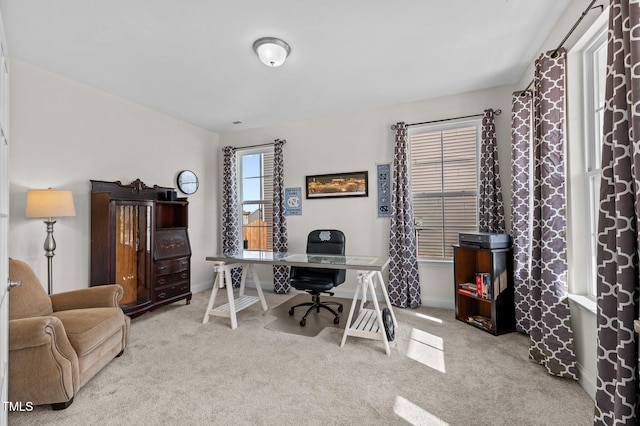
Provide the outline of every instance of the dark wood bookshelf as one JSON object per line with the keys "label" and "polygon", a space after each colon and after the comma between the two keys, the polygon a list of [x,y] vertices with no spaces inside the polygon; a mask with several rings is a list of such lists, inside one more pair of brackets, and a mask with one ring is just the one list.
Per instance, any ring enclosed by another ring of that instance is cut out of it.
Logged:
{"label": "dark wood bookshelf", "polygon": [[[513,257],[511,248],[499,249],[486,249],[478,247],[453,246],[454,262],[454,284],[455,318],[494,335],[498,335],[515,331],[515,316],[513,278]],[[476,284],[476,278],[478,274],[484,274],[486,278],[484,292]],[[471,290],[473,284],[477,286],[475,292]]]}

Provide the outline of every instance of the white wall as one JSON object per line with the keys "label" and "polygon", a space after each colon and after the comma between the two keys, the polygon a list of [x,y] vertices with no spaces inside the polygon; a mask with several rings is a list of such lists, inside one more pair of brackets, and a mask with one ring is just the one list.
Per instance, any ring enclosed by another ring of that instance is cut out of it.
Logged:
{"label": "white wall", "polygon": [[[485,108],[501,109],[504,113],[496,119],[497,137],[500,142],[501,175],[506,187],[505,198],[510,197],[510,144],[510,95],[513,88],[502,87],[493,89],[376,109],[348,114],[231,133],[220,136],[220,145],[237,147],[270,142],[278,138],[287,140],[284,150],[285,172],[285,187],[304,187],[306,175],[368,170],[369,174],[369,196],[364,198],[324,199],[303,200],[302,216],[287,216],[289,247],[291,251],[304,252],[308,232],[316,228],[334,228],[343,230],[347,238],[347,253],[357,255],[388,255],[389,218],[377,218],[376,163],[393,163],[394,133],[389,127],[399,121],[411,123],[482,113]],[[425,305],[453,308],[453,271],[452,262],[420,262],[422,300]],[[349,272],[346,283],[337,288],[337,295],[352,296],[356,285],[355,272]],[[261,281],[272,283],[272,276],[268,267],[261,270]]]}
{"label": "white wall", "polygon": [[205,256],[217,250],[217,168],[218,138],[215,134],[20,61],[11,60],[11,93],[10,213],[9,256],[26,261],[31,265],[46,289],[47,264],[43,248],[46,232],[42,219],[25,219],[26,192],[30,189],[64,189],[73,191],[77,216],[58,218],[54,234],[57,246],[53,260],[53,281],[54,293],[88,287],[90,263],[90,179],[117,181],[127,184],[139,177],[147,185],[175,187],[176,174],[183,169],[193,170],[200,177],[200,188],[189,200],[190,239],[192,247],[192,288],[205,288],[212,279],[211,265],[204,260]]}

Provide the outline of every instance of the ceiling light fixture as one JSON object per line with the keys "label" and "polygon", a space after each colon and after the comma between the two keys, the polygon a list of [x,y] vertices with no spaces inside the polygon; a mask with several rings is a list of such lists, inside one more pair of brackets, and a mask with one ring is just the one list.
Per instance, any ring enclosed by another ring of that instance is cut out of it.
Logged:
{"label": "ceiling light fixture", "polygon": [[288,56],[291,52],[291,48],[287,43],[280,39],[272,37],[264,37],[255,41],[253,45],[254,50],[264,64],[271,67],[277,67],[283,64]]}

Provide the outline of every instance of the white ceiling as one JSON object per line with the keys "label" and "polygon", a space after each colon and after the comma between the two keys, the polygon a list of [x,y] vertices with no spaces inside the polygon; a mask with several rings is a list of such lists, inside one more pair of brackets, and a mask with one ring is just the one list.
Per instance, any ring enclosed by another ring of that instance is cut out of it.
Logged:
{"label": "white ceiling", "polygon": [[[539,52],[540,46],[570,0],[323,0],[314,2],[295,0],[0,0],[10,56],[218,133],[368,109],[502,85],[516,83]],[[269,68],[261,63],[251,48],[254,40],[266,36],[280,37],[291,45],[292,53],[283,67]]]}

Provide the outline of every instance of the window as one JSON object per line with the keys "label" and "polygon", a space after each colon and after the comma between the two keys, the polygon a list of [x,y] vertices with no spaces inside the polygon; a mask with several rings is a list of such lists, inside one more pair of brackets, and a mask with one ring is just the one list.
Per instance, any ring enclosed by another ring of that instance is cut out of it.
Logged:
{"label": "window", "polygon": [[238,150],[239,170],[238,174],[240,195],[242,232],[243,248],[251,250],[272,250],[273,244],[272,232],[273,216],[273,148],[266,149]]}
{"label": "window", "polygon": [[572,65],[567,67],[567,208],[567,238],[568,283],[571,297],[578,303],[595,313],[597,270],[597,223],[599,212],[599,190],[602,173],[601,168],[601,158],[603,138],[603,117],[604,113],[607,45],[608,12],[606,8],[568,52],[567,63]]}
{"label": "window", "polygon": [[478,142],[480,131],[480,120],[474,120],[409,130],[409,137],[412,198],[418,250],[418,256],[422,258],[452,258],[452,245],[458,244],[458,232],[477,232]]}
{"label": "window", "polygon": [[585,196],[588,203],[587,211],[589,216],[587,223],[589,229],[584,229],[590,236],[590,248],[589,283],[588,294],[595,297],[596,293],[597,253],[597,223],[599,211],[599,196],[600,180],[602,175],[601,160],[603,137],[603,119],[605,103],[605,87],[607,55],[607,36],[606,31],[600,31],[583,51],[583,77],[585,90],[584,105],[585,116],[584,131],[586,144],[585,155],[585,178],[588,192]]}

